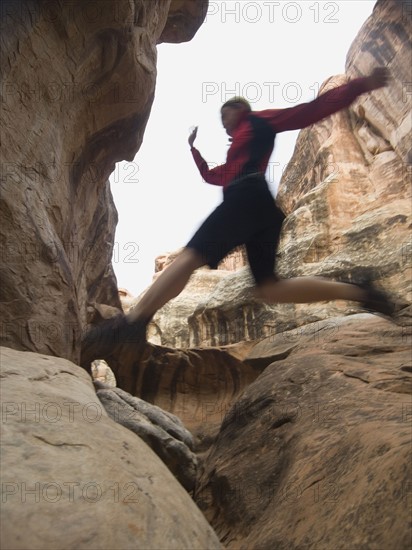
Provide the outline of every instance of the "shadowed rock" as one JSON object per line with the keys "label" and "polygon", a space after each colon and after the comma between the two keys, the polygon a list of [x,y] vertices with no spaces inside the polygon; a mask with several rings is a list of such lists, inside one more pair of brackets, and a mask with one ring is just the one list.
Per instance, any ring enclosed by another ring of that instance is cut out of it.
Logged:
{"label": "shadowed rock", "polygon": [[267,359],[268,366],[234,403],[224,419],[219,433],[201,464],[195,499],[227,548],[315,548],[321,550],[336,548],[394,548],[406,550],[410,544],[410,427],[412,381],[410,355],[411,333],[376,316],[361,314],[350,317],[335,318],[266,339],[256,345],[249,357],[254,361]]}
{"label": "shadowed rock", "polygon": [[189,491],[193,490],[196,478],[197,460],[196,456],[192,451],[194,442],[193,438],[178,417],[127,393],[118,388],[111,389],[105,388],[103,384],[95,383],[97,395],[111,418],[115,421],[129,429],[143,439],[162,460],[185,488]]}
{"label": "shadowed rock", "polygon": [[107,178],[120,160],[132,161],[141,144],[154,96],[156,77],[156,44],[170,40],[174,42],[190,40],[204,19],[208,3],[203,0],[169,1],[161,0],[100,0],[96,2],[47,2],[40,0],[4,0],[1,11],[2,123],[2,164],[0,218],[2,328],[0,340],[6,346],[64,357],[78,362],[82,329],[87,325],[87,306],[92,303],[121,308],[111,261],[117,216]]}

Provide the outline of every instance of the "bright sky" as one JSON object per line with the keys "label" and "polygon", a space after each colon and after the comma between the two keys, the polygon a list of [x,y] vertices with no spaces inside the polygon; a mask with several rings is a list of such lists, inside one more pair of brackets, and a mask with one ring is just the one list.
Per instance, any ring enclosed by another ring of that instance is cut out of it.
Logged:
{"label": "bright sky", "polygon": [[[114,248],[113,263],[119,286],[137,295],[150,285],[154,272],[154,261],[157,256],[184,246],[201,223],[222,200],[222,188],[204,183],[193,161],[187,141],[191,126],[198,125],[199,129],[195,145],[209,163],[224,163],[229,140],[220,122],[219,110],[222,103],[234,95],[242,95],[250,101],[253,110],[288,107],[314,99],[322,82],[330,76],[343,73],[347,51],[360,28],[372,11],[376,0],[304,1],[209,1],[208,17],[191,42],[180,44],[162,44],[158,46],[158,73],[155,99],[142,146],[133,162],[118,163],[110,179],[112,192],[119,216]],[[283,170],[292,154],[298,131],[278,134],[267,175],[271,188],[275,194]]]}

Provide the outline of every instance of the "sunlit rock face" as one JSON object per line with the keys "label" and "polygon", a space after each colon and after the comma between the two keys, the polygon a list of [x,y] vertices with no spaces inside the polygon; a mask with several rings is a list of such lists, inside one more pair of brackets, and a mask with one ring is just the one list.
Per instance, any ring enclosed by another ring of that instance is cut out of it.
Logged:
{"label": "sunlit rock face", "polygon": [[2,169],[0,215],[2,327],[1,343],[18,349],[31,350],[78,360],[81,328],[86,325],[87,303],[103,303],[120,308],[115,277],[110,264],[117,216],[107,179],[118,161],[133,159],[142,142],[153,99],[156,79],[156,44],[168,40],[175,42],[191,39],[201,22],[208,4],[202,1],[172,2],[170,18],[168,1],[110,0],[88,3],[79,1],[58,3],[26,0],[2,2],[1,60],[2,72]]}
{"label": "sunlit rock face", "polygon": [[[323,89],[369,73],[375,66],[387,66],[393,75],[389,86],[361,96],[346,110],[336,114],[302,131],[299,135],[294,154],[281,182],[277,200],[287,214],[282,244],[283,272],[292,275],[315,273],[338,278],[344,276],[355,279],[367,271],[396,296],[402,306],[411,302],[410,285],[412,252],[410,239],[411,217],[411,106],[409,88],[411,80],[410,46],[411,26],[403,3],[383,1],[377,3],[373,13],[364,25],[349,50],[346,64],[347,76],[334,77],[323,85]],[[306,314],[301,307],[296,311],[300,323]],[[318,306],[311,306],[311,310],[315,315]]]}

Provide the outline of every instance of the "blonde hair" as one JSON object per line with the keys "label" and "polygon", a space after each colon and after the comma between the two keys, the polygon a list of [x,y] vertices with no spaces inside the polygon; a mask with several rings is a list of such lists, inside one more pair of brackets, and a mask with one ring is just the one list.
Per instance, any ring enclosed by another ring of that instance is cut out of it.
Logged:
{"label": "blonde hair", "polygon": [[249,102],[244,98],[240,96],[235,96],[227,101],[222,105],[221,110],[226,107],[229,107],[238,108],[242,106],[247,108],[248,111],[251,111],[251,106]]}

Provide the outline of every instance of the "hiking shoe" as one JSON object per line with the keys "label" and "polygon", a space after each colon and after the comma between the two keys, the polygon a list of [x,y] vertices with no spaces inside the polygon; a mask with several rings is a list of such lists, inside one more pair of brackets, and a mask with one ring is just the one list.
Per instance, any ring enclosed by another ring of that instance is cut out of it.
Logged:
{"label": "hiking shoe", "polygon": [[99,359],[103,359],[112,353],[114,347],[120,344],[141,344],[146,342],[146,335],[147,321],[139,320],[130,323],[125,315],[121,314],[106,320],[94,327],[85,334],[82,340],[81,346],[82,364],[83,358],[87,357],[87,364],[90,360]]}
{"label": "hiking shoe", "polygon": [[365,291],[366,291],[367,295],[365,300],[361,304],[364,309],[372,313],[376,313],[392,319],[394,317],[395,309],[395,305],[386,293],[376,288],[371,279],[366,280],[356,285]]}

